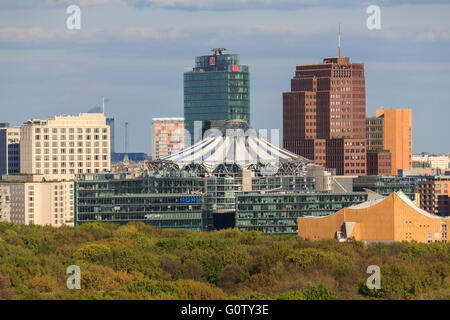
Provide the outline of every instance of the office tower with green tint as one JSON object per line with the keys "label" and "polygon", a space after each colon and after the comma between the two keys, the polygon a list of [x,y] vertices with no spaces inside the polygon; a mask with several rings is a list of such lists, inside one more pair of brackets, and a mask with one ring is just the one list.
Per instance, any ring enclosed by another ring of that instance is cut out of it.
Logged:
{"label": "office tower with green tint", "polygon": [[[242,119],[250,123],[250,96],[249,75],[248,66],[239,65],[239,55],[235,54],[224,54],[225,48],[212,49],[213,54],[211,55],[196,57],[195,68],[184,73],[184,108],[185,128],[190,134],[192,144],[201,140],[206,130],[221,127],[227,119]],[[195,130],[194,123],[201,124],[201,131],[199,124]],[[187,146],[189,143],[186,138],[185,143]]]}

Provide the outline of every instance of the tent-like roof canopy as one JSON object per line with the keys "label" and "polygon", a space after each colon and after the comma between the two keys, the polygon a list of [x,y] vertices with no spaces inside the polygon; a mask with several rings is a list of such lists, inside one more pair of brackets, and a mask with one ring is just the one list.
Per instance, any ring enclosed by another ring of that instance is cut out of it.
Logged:
{"label": "tent-like roof canopy", "polygon": [[211,171],[221,164],[231,165],[235,164],[242,168],[246,169],[255,164],[260,164],[274,166],[278,166],[280,162],[292,161],[307,164],[313,162],[291,152],[279,147],[260,136],[255,129],[251,128],[245,120],[228,120],[222,127],[211,134],[206,136],[203,140],[179,152],[164,158],[165,161],[171,161],[175,163],[181,168],[193,163],[200,164]]}

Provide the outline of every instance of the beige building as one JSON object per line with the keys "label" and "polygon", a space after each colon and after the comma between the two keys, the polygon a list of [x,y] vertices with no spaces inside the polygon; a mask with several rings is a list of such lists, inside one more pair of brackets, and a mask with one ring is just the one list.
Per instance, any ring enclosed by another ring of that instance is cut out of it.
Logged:
{"label": "beige building", "polygon": [[352,238],[358,241],[373,242],[414,241],[426,243],[439,242],[447,243],[448,238],[447,234],[450,217],[441,217],[427,212],[416,206],[403,192],[399,191],[387,197],[382,197],[343,209],[329,216],[317,217],[305,216],[298,219],[298,236],[314,240],[335,238],[341,241]]}
{"label": "beige building", "polygon": [[43,174],[47,180],[72,180],[75,174],[94,173],[105,171],[110,171],[110,128],[106,123],[105,114],[82,113],[75,116],[57,116],[42,120],[33,119],[26,122],[21,126],[20,163],[21,173]]}
{"label": "beige building", "polygon": [[0,184],[0,222],[9,222],[10,220],[10,190],[9,186],[4,186]]}
{"label": "beige building", "polygon": [[30,224],[60,226],[65,225],[74,226],[74,220],[75,205],[74,200],[74,181],[46,181],[43,175],[4,175],[3,179],[0,183],[0,205],[2,209],[7,208],[8,212],[6,221],[21,224]]}
{"label": "beige building", "polygon": [[184,148],[184,118],[152,118],[152,160],[156,160],[161,159],[170,155],[175,152],[180,151]]}
{"label": "beige building", "polygon": [[393,175],[397,175],[399,169],[408,169],[412,168],[412,109],[378,109],[376,112],[376,118],[383,118],[383,138],[384,144],[383,149],[391,151],[391,169]]}
{"label": "beige building", "polygon": [[412,158],[413,163],[413,167],[432,168],[445,169],[449,169],[450,167],[450,155],[434,155],[424,154],[422,155],[413,155]]}

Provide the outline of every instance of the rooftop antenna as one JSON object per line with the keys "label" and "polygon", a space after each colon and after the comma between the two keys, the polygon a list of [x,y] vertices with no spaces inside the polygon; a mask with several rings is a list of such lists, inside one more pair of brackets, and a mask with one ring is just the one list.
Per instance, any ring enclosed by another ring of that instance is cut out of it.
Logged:
{"label": "rooftop antenna", "polygon": [[340,23],[338,25],[338,54],[340,59],[341,53],[341,47],[340,38],[341,36]]}
{"label": "rooftop antenna", "polygon": [[110,99],[105,99],[104,95],[102,98],[102,111],[104,115],[105,113],[105,102],[108,102],[109,100]]}
{"label": "rooftop antenna", "polygon": [[125,153],[123,161],[128,161],[128,122],[125,122]]}

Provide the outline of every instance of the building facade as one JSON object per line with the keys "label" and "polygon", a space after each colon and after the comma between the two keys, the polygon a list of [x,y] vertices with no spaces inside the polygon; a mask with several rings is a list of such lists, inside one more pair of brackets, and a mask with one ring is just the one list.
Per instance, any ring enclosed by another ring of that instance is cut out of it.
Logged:
{"label": "building facade", "polygon": [[69,181],[51,182],[45,181],[44,175],[4,175],[3,179],[0,183],[0,189],[4,190],[9,198],[9,217],[8,221],[19,224],[26,224],[49,225],[57,227],[64,225],[74,226],[75,201],[74,194],[74,181]]}
{"label": "building facade", "polygon": [[366,117],[366,130],[367,146],[367,150],[374,150],[372,151],[380,150],[384,150],[384,117]]}
{"label": "building facade", "polygon": [[387,176],[391,175],[391,159],[392,155],[389,151],[383,150],[377,151],[371,150],[367,150],[367,175],[374,175]]}
{"label": "building facade", "polygon": [[[237,198],[246,189],[250,192],[254,192],[260,195],[275,190],[282,192],[309,192],[312,198],[314,194],[314,179],[307,176],[274,176],[270,177],[214,176],[204,177],[184,172],[175,176],[173,172],[163,176],[151,175],[132,179],[125,174],[89,174],[77,176],[76,191],[77,206],[75,223],[79,225],[84,223],[96,221],[108,221],[118,223],[125,223],[131,221],[138,221],[164,228],[186,228],[194,230],[211,231],[221,224],[216,222],[224,217],[234,221],[238,217],[237,213],[238,209]],[[322,191],[320,199],[324,202],[335,199]],[[280,233],[296,233],[284,228]],[[295,226],[296,220],[293,216],[289,219]],[[265,228],[264,232],[273,232],[271,228]],[[246,179],[250,179],[246,188]]]}
{"label": "building facade", "polygon": [[348,57],[323,58],[323,64],[307,65],[297,65],[295,75],[291,82],[291,91],[283,93],[283,147],[329,169],[335,169],[337,175],[366,175],[366,156],[365,85],[364,64],[351,63]]}
{"label": "building facade", "polygon": [[20,128],[10,128],[8,123],[2,123],[0,126],[0,176],[4,174],[15,173],[20,173]]}
{"label": "building facade", "polygon": [[152,160],[158,160],[168,156],[175,152],[180,151],[184,148],[184,118],[152,118]]}
{"label": "building facade", "polygon": [[419,183],[427,181],[432,181],[434,178],[431,176],[424,175],[422,176],[409,176],[405,177],[391,176],[374,176],[358,177],[353,179],[353,191],[358,192],[363,192],[366,188],[381,195],[387,196],[395,192],[401,191],[412,200],[415,201],[418,195],[419,191]]}
{"label": "building facade", "polygon": [[414,168],[429,168],[445,170],[450,168],[450,155],[431,155],[427,153],[422,153],[424,154],[416,155],[418,154],[412,155],[413,167]]}
{"label": "building facade", "polygon": [[[185,139],[185,144],[189,146],[201,140],[206,130],[220,127],[229,119],[241,119],[250,122],[250,78],[248,66],[240,65],[238,54],[224,54],[225,48],[213,49],[214,54],[210,55],[196,57],[195,66],[193,69],[184,73],[184,118],[185,128],[190,136]],[[196,132],[194,127],[196,121],[199,126]]]}
{"label": "building facade", "polygon": [[11,200],[10,187],[7,185],[1,185],[0,183],[0,222],[10,222]]}
{"label": "building facade", "polygon": [[399,170],[412,168],[412,109],[378,109],[376,112],[376,118],[383,118],[384,128],[383,138],[384,142],[384,149],[390,151],[392,155],[391,166],[391,172],[393,175],[397,175]]}
{"label": "building facade", "polygon": [[110,138],[110,149],[111,154],[114,153],[115,153],[115,119],[113,118],[106,118],[106,125],[109,126]]}
{"label": "building facade", "polygon": [[450,188],[450,177],[440,176],[442,177],[436,177],[435,179],[426,181],[422,181],[419,183],[420,203],[420,207],[424,210],[430,213],[440,216],[450,216],[449,204]]}
{"label": "building facade", "polygon": [[83,113],[76,116],[58,116],[52,117],[47,120],[30,120],[21,125],[20,162],[21,172],[31,174],[43,174],[47,180],[72,180],[76,174],[110,171],[111,167],[110,160],[110,129],[103,114],[95,113]]}
{"label": "building facade", "polygon": [[304,216],[324,216],[332,214],[343,208],[368,200],[368,193],[340,193],[318,192],[290,192],[274,192],[260,193],[250,192],[237,194],[236,199],[236,208],[237,228],[242,231],[257,231],[272,234],[298,234],[297,224],[298,218]]}

